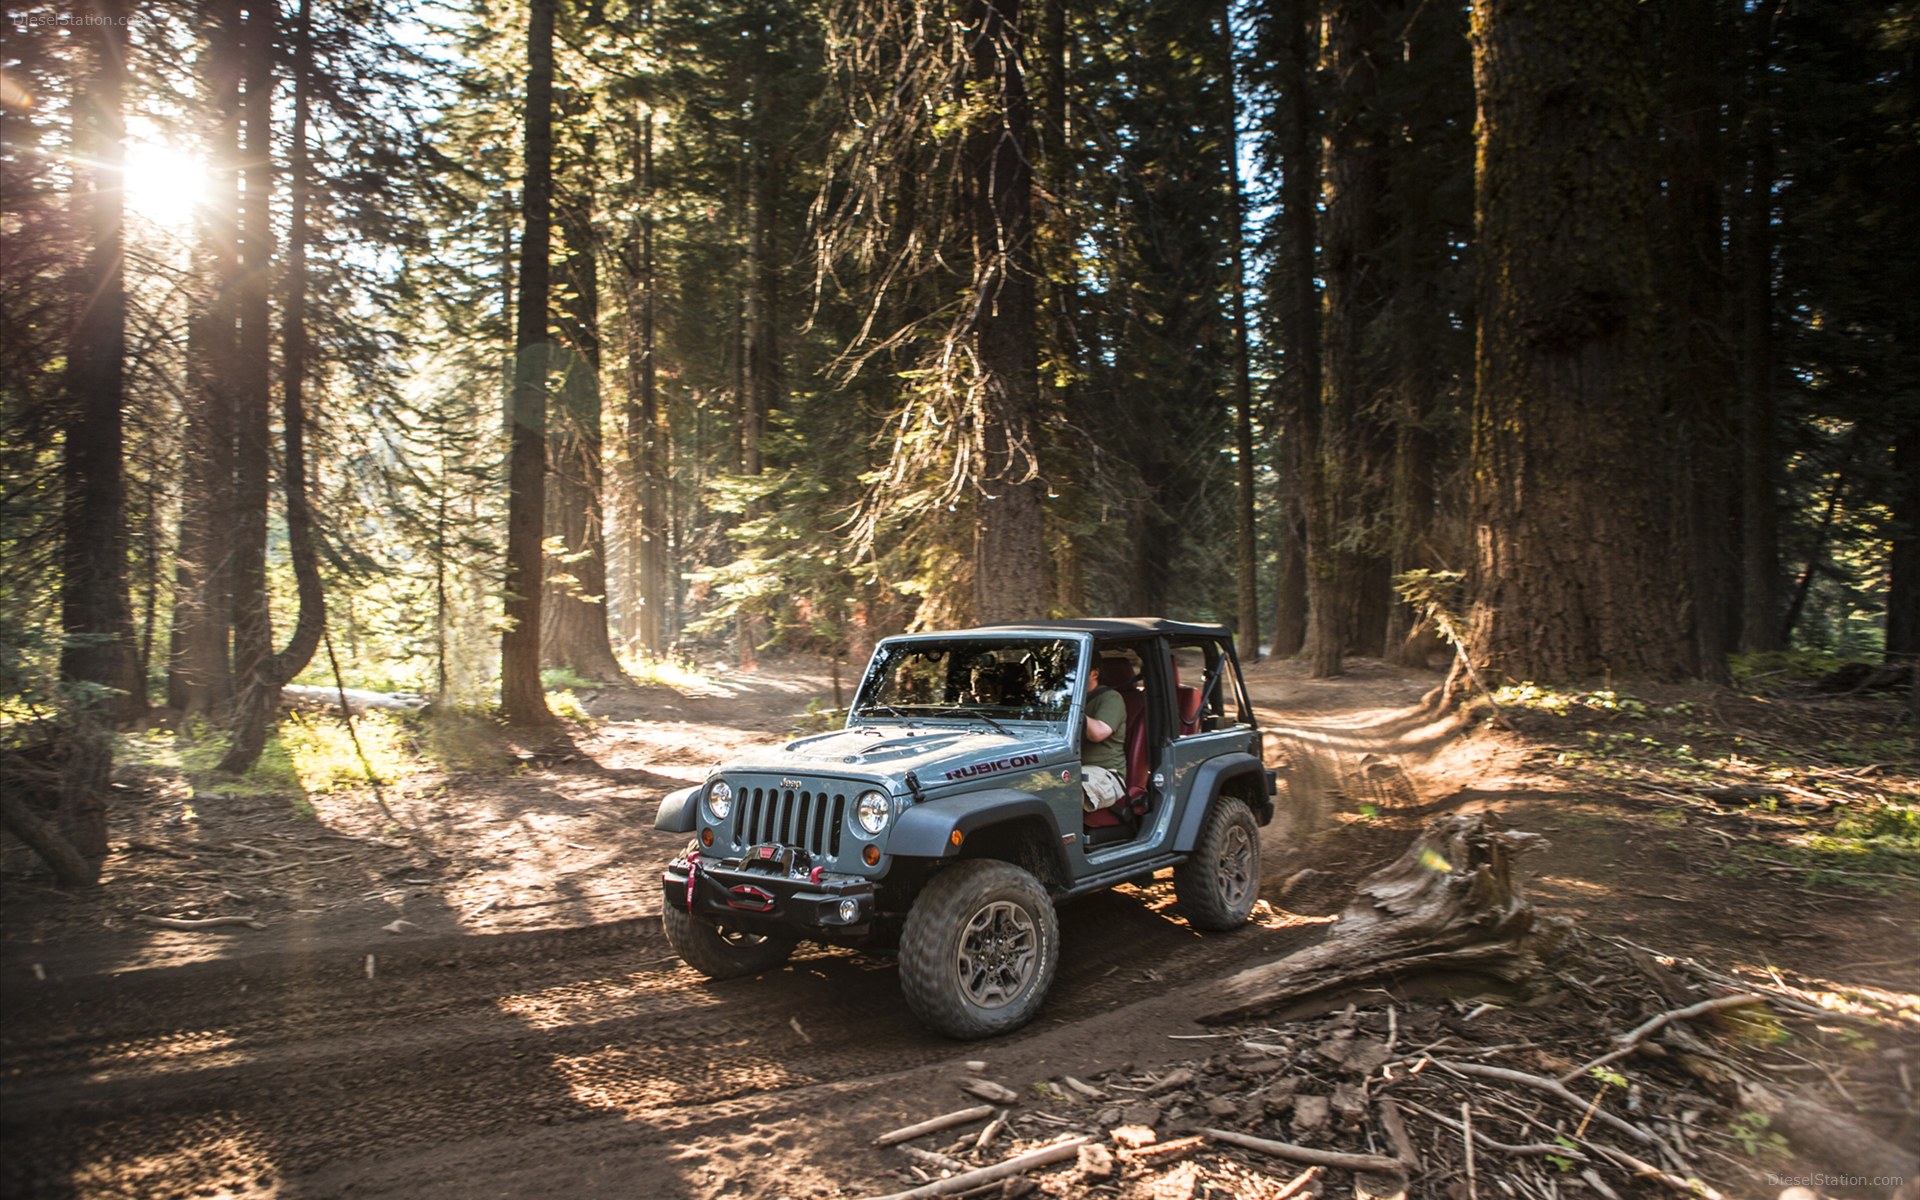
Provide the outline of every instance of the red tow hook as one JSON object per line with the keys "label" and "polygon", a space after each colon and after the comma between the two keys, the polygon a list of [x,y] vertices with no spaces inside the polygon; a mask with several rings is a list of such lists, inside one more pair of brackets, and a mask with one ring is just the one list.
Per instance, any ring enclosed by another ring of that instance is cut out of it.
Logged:
{"label": "red tow hook", "polygon": [[820,866],[814,866],[809,873],[809,880],[810,884],[817,885],[820,883],[824,873],[824,867]]}
{"label": "red tow hook", "polygon": [[691,914],[694,910],[694,902],[696,883],[700,860],[700,853],[695,850],[689,850],[686,856],[687,866],[687,876],[685,900],[687,911]]}

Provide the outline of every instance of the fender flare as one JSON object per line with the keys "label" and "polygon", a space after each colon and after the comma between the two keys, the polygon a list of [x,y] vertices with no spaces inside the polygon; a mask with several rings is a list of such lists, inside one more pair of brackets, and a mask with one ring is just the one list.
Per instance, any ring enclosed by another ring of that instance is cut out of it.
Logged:
{"label": "fender flare", "polygon": [[[934,859],[960,857],[970,835],[988,828],[1017,820],[1037,819],[1048,835],[1049,851],[1065,872],[1067,866],[1061,830],[1052,807],[1034,794],[1011,789],[992,789],[910,805],[896,820],[885,844],[888,855]],[[953,836],[957,831],[961,836],[957,843]]]}
{"label": "fender flare", "polygon": [[[1214,799],[1226,783],[1245,777],[1254,777],[1261,792],[1265,793],[1269,780],[1263,764],[1250,754],[1236,753],[1217,756],[1199,765],[1189,790],[1187,802],[1171,850],[1180,853],[1189,853],[1196,847],[1203,823]],[[1255,818],[1262,826],[1272,821],[1273,807],[1270,799],[1253,804]]]}
{"label": "fender flare", "polygon": [[694,798],[702,791],[702,784],[670,792],[662,799],[654,821],[654,828],[659,831],[675,833],[692,833],[696,830],[698,809]]}

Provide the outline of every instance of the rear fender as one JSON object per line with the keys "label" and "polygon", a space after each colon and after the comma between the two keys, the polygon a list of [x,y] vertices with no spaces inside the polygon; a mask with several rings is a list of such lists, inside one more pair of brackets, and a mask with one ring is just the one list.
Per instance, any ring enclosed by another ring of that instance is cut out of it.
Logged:
{"label": "rear fender", "polygon": [[1249,804],[1256,819],[1261,825],[1270,823],[1274,806],[1268,793],[1269,775],[1259,760],[1247,753],[1223,754],[1208,760],[1196,769],[1172,848],[1177,853],[1191,852],[1197,845],[1201,829],[1212,802],[1232,783],[1248,780],[1242,787],[1256,798]]}

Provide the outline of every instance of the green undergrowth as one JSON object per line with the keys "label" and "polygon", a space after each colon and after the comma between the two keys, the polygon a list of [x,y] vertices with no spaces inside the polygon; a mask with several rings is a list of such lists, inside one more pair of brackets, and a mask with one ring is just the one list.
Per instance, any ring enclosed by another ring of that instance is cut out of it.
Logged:
{"label": "green undergrowth", "polygon": [[[1508,725],[1535,743],[1547,768],[1606,794],[1625,796],[1651,809],[1652,819],[1672,827],[1704,821],[1723,835],[1712,844],[1713,869],[1730,876],[1769,877],[1810,887],[1879,892],[1920,888],[1920,749],[1900,695],[1770,697],[1742,691],[1667,688],[1646,697],[1617,689],[1563,690],[1522,683],[1494,694]],[[1808,661],[1792,668],[1816,674],[1825,662]]]}
{"label": "green undergrowth", "polygon": [[183,782],[189,797],[206,793],[243,796],[288,795],[302,799],[362,788],[373,782],[392,784],[418,768],[421,760],[412,748],[406,718],[390,713],[370,713],[355,719],[358,750],[343,723],[330,717],[298,713],[288,714],[268,740],[259,759],[249,771],[236,776],[215,770],[228,746],[226,733],[192,719],[177,730],[156,729],[125,736],[121,744],[121,762]]}
{"label": "green undergrowth", "polygon": [[[173,729],[157,728],[121,735],[116,758],[124,766],[166,782],[185,802],[202,795],[288,798],[296,815],[311,816],[313,798],[404,784],[417,774],[505,773],[522,767],[504,748],[504,729],[497,712],[446,706],[419,713],[371,711],[355,715],[351,729],[333,713],[291,712],[283,714],[254,766],[238,776],[216,770],[230,743],[226,731],[194,718]],[[571,689],[549,691],[548,705],[560,718],[584,724],[592,721]]]}
{"label": "green undergrowth", "polygon": [[1843,815],[1828,829],[1816,827],[1782,842],[1737,847],[1722,868],[1725,873],[1742,875],[1765,871],[1794,875],[1810,886],[1839,885],[1870,892],[1920,889],[1920,804],[1909,797],[1904,801],[1875,801]]}

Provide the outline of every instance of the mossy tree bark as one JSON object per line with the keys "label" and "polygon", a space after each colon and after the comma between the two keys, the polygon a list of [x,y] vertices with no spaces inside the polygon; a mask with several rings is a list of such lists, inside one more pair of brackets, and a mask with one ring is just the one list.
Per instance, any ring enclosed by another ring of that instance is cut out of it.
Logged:
{"label": "mossy tree bark", "polygon": [[1471,654],[1488,678],[1566,680],[1597,676],[1668,678],[1685,675],[1692,648],[1673,551],[1671,429],[1664,419],[1648,225],[1655,190],[1649,157],[1652,135],[1638,7],[1632,0],[1478,0],[1473,15],[1479,142],[1477,193],[1479,312],[1471,471],[1475,554],[1469,577]]}

